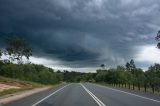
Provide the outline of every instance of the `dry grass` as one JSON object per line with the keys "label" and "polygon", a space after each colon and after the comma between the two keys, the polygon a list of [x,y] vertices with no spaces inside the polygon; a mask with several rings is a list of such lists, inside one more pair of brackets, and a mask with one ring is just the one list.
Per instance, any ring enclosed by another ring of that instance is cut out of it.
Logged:
{"label": "dry grass", "polygon": [[2,77],[0,75],[0,84],[7,87],[5,88],[7,89],[2,89],[4,90],[0,91],[0,96],[1,96],[14,93],[17,92],[24,91],[25,90],[29,90],[35,88],[42,87],[43,85],[27,81],[22,81],[8,78]]}
{"label": "dry grass", "polygon": [[[105,83],[103,82],[104,83],[99,83],[99,84],[111,87],[118,88],[119,88],[129,89],[129,85],[126,85],[126,88],[124,85],[123,88],[121,84],[120,88],[119,86],[120,85],[114,86],[110,84]],[[145,92],[144,87],[142,87],[141,86],[140,91],[136,85],[134,89],[135,91],[144,92]],[[153,95],[152,88],[148,87],[147,87],[146,92],[147,93],[152,93]],[[155,90],[154,93],[156,95],[160,95],[160,92],[159,92]],[[131,90],[133,90],[133,86],[131,84],[130,89]]]}

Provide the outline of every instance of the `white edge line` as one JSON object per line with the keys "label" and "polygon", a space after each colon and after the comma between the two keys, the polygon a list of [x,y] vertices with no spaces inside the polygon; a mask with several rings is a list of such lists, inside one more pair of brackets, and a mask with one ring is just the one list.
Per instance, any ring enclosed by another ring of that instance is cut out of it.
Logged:
{"label": "white edge line", "polygon": [[146,97],[135,94],[127,92],[121,90],[115,89],[108,87],[96,84],[94,85],[102,87],[113,90],[114,91],[125,93],[131,95],[141,98],[145,99],[156,102],[160,103],[160,101],[158,100],[153,99]]}
{"label": "white edge line", "polygon": [[69,83],[68,85],[66,85],[63,87],[55,91],[51,94],[40,100],[31,106],[35,106],[39,104],[43,101],[47,99],[53,95],[66,87],[70,85]]}
{"label": "white edge line", "polygon": [[82,84],[80,82],[80,84],[86,91],[96,102],[99,106],[107,106],[101,101],[90,91]]}

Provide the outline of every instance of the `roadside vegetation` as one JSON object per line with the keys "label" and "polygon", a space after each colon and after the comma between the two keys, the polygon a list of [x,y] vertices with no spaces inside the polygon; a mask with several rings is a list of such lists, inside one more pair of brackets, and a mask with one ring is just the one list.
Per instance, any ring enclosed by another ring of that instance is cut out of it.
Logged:
{"label": "roadside vegetation", "polygon": [[[4,55],[9,58],[0,61],[0,76],[6,77],[24,81],[28,81],[46,85],[51,84],[57,84],[63,82],[84,82],[103,83],[108,84],[112,86],[120,87],[147,92],[160,93],[160,64],[155,64],[150,66],[147,71],[143,71],[141,68],[137,68],[135,64],[133,59],[132,59],[123,66],[118,66],[115,68],[109,68],[105,67],[105,63],[100,65],[101,68],[96,71],[96,73],[89,73],[73,72],[75,71],[70,72],[66,70],[62,71],[56,71],[50,68],[40,65],[33,64],[29,61],[29,57],[32,56],[32,49],[26,41],[20,38],[14,37],[16,38],[11,38],[6,42],[6,46],[5,48],[0,50],[0,56]],[[159,41],[160,37],[160,30],[157,35],[156,40]],[[160,48],[160,43],[158,43],[156,47]],[[2,78],[0,77],[0,82],[2,82]],[[23,58],[24,58],[28,59],[24,61]]]}
{"label": "roadside vegetation", "polygon": [[[137,90],[145,92],[149,92],[157,94],[160,94],[160,64],[155,64],[149,67],[148,70],[144,71],[140,68],[138,68],[136,67],[133,59],[129,62],[127,62],[125,66],[118,66],[115,68],[111,68],[107,69],[104,64],[101,65],[101,69],[99,69],[95,72],[97,73],[85,73],[77,74],[77,77],[75,71],[74,73],[75,74],[71,81],[80,82],[89,82],[102,84],[114,87],[119,87],[133,90]],[[72,73],[74,72],[68,72],[68,77],[66,78],[70,78],[69,76],[74,74]]]}
{"label": "roadside vegetation", "polygon": [[[134,90],[137,90],[146,92],[150,92],[158,94],[160,94],[160,64],[156,63],[148,68],[149,69],[145,71],[140,68],[137,68],[135,64],[133,59],[131,59],[131,61],[126,63],[126,65],[122,66],[118,66],[115,68],[109,68],[109,69],[105,67],[105,64],[102,64],[100,65],[101,69],[99,69],[95,72],[97,73],[89,73],[84,75],[81,80],[83,81],[87,81],[91,82],[102,83],[111,86],[126,88]],[[158,43],[157,44],[157,48],[160,49],[160,31],[158,31],[157,35],[155,38]]]}
{"label": "roadside vegetation", "polygon": [[60,82],[61,80],[62,82],[62,75],[63,74],[59,73],[54,72],[54,70],[50,68],[48,68],[42,65],[28,64],[15,64],[9,63],[11,64],[5,64],[2,62],[0,62],[0,75],[6,77],[22,80],[26,81],[30,81],[43,84],[56,84]]}
{"label": "roadside vegetation", "polygon": [[154,64],[154,65],[149,67],[147,71],[144,72],[142,69],[138,68],[136,68],[133,60],[131,60],[130,63],[127,63],[126,66],[117,66],[117,68],[105,69],[106,70],[102,69],[98,70],[97,71],[95,78],[95,81],[98,82],[103,82],[110,85],[120,87],[126,88],[134,90],[140,90],[145,92],[149,91],[147,92],[159,93],[160,91],[160,65],[158,64]]}
{"label": "roadside vegetation", "polygon": [[[52,69],[44,66],[43,65],[39,65],[33,64],[29,61],[29,57],[32,56],[32,50],[31,46],[27,43],[27,41],[22,38],[16,37],[12,37],[14,38],[10,38],[6,39],[5,46],[6,47],[1,48],[0,51],[0,88],[1,88],[0,92],[0,96],[6,95],[7,94],[11,94],[17,92],[31,89],[39,87],[43,87],[45,85],[53,85],[61,83],[63,80],[63,74],[58,72],[56,72]],[[6,57],[2,59],[2,56]]]}
{"label": "roadside vegetation", "polygon": [[44,85],[41,84],[28,81],[25,81],[13,79],[0,76],[0,84],[2,87],[2,84],[6,85],[4,90],[0,90],[0,96],[1,96],[14,93],[16,92],[28,90],[35,88],[43,87]]}
{"label": "roadside vegetation", "polygon": [[46,67],[42,65],[39,65],[33,64],[29,61],[29,57],[32,56],[32,49],[30,45],[29,45],[27,41],[22,38],[17,37],[14,37],[6,39],[6,43],[4,48],[0,50],[0,56],[4,55],[7,58],[5,59],[1,59],[0,64],[0,76],[2,76],[17,79],[26,81],[30,81],[43,84],[56,84],[62,81],[62,77],[61,73],[55,73],[53,69]]}

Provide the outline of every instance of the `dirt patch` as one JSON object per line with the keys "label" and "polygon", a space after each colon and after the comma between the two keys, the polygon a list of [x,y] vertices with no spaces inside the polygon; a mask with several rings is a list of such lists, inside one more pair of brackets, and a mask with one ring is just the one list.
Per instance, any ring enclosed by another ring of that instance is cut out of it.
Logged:
{"label": "dirt patch", "polygon": [[0,83],[0,92],[3,92],[4,90],[15,89],[19,89],[21,88],[17,86],[13,86],[5,84]]}
{"label": "dirt patch", "polygon": [[7,78],[0,76],[0,100],[3,96],[8,95],[12,95],[14,93],[23,91],[27,90],[31,90],[31,89],[43,87],[43,85],[36,83],[27,81],[23,81],[16,79]]}

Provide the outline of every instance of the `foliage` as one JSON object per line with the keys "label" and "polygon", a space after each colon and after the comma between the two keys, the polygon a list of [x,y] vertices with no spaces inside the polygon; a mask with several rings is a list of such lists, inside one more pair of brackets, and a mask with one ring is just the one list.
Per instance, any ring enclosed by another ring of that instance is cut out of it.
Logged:
{"label": "foliage", "polygon": [[158,30],[157,35],[155,38],[157,42],[158,40],[157,47],[159,50],[160,48],[160,41],[159,43],[160,39],[160,30],[159,32]]}
{"label": "foliage", "polygon": [[105,69],[105,64],[101,64],[100,67],[103,69]]}
{"label": "foliage", "polygon": [[[148,87],[152,88],[153,93],[154,91],[155,90],[160,91],[160,64],[155,64],[152,66],[150,66],[148,70],[144,72],[142,69],[136,67],[136,66],[133,59],[131,59],[129,63],[128,61],[125,66],[118,66],[115,68],[106,69],[104,64],[100,65],[101,69],[97,70],[96,73],[84,73],[72,71],[70,72],[66,70],[65,69],[62,73],[61,71],[54,72],[54,70],[50,68],[48,68],[42,65],[28,64],[15,64],[11,63],[6,60],[0,61],[0,75],[2,76],[23,80],[36,82],[44,84],[53,84],[61,82],[59,81],[72,82],[82,82],[80,81],[89,82],[104,82],[109,84],[126,86],[127,84],[130,87],[131,84],[134,90],[134,87],[138,85],[139,91],[142,86],[144,86],[146,92],[146,87]],[[25,40],[15,37],[17,38],[11,38],[7,43],[7,47],[5,53],[5,54],[9,55],[11,59],[16,60],[20,63],[22,63],[22,57],[26,57],[28,60],[31,55],[32,55],[32,51],[31,47],[27,44]],[[157,35],[156,40],[160,41],[160,30]],[[157,47],[160,48],[160,43],[158,43]],[[2,52],[0,50],[0,57],[2,56]]]}
{"label": "foliage", "polygon": [[3,52],[7,55],[9,55],[9,59],[12,61],[16,61],[15,60],[19,63],[20,63],[24,62],[22,60],[23,56],[27,58],[25,59],[29,59],[29,58],[32,54],[32,50],[28,43],[23,39],[18,37],[15,37],[7,39],[6,46],[7,46],[5,52]]}
{"label": "foliage", "polygon": [[63,73],[63,77],[64,79],[63,80],[67,82],[79,82],[84,79],[81,77],[85,74],[83,73],[72,71],[70,72],[66,70],[63,70],[65,71],[61,73]]}
{"label": "foliage", "polygon": [[97,70],[96,76],[95,78],[96,82],[105,82],[109,84],[113,84],[117,85],[118,84],[123,86],[125,83],[125,87],[127,85],[129,85],[129,89],[131,84],[133,88],[133,90],[136,85],[140,91],[141,86],[142,88],[143,86],[146,90],[146,87],[148,87],[152,88],[153,93],[154,91],[155,90],[160,91],[160,64],[154,64],[152,67],[151,65],[147,71],[143,71],[142,69],[136,67],[133,60],[130,60],[132,61],[126,63],[126,67],[121,66],[117,66],[117,68],[113,68],[106,70]]}
{"label": "foliage", "polygon": [[0,63],[0,75],[3,76],[11,78],[19,79],[22,80],[35,82],[45,84],[53,84],[58,83],[63,80],[62,75],[62,74],[54,72],[54,70],[41,65],[29,64],[5,64],[1,62]]}
{"label": "foliage", "polygon": [[2,55],[2,51],[0,49],[0,59]]}

